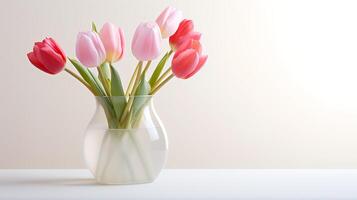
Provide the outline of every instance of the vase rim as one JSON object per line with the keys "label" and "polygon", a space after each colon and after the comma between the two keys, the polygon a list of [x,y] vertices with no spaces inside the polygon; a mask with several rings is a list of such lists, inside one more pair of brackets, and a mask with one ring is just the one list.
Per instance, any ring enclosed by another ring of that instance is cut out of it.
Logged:
{"label": "vase rim", "polygon": [[93,96],[96,98],[100,98],[115,97],[152,97],[155,95],[129,95],[127,96]]}
{"label": "vase rim", "polygon": [[105,130],[108,131],[133,131],[142,130],[146,128],[109,128]]}

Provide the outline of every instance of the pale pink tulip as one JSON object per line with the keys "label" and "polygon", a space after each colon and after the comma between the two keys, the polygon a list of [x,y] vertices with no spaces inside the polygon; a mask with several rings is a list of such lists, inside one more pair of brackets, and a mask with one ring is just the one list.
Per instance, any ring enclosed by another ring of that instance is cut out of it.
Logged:
{"label": "pale pink tulip", "polygon": [[131,46],[132,50],[132,52],[137,59],[141,61],[145,61],[152,60],[156,58],[160,55],[161,45],[161,40],[162,40],[159,26],[154,22],[149,22],[145,23],[141,23],[137,28],[134,35]]}
{"label": "pale pink tulip", "polygon": [[125,46],[124,35],[122,29],[115,26],[114,24],[110,23],[105,23],[102,28],[100,32],[100,37],[103,43],[104,47],[106,51],[106,60],[109,62],[115,62],[122,58],[124,51]]}
{"label": "pale pink tulip", "polygon": [[102,64],[105,60],[106,56],[105,49],[101,40],[98,34],[94,32],[90,31],[86,32],[82,32],[78,33],[77,37],[76,48],[76,55],[80,62],[87,67],[96,67]]}
{"label": "pale pink tulip", "polygon": [[178,28],[179,25],[182,20],[183,16],[181,11],[175,8],[168,6],[158,17],[155,22],[159,25],[161,32],[162,37],[165,38],[169,37],[175,33]]}

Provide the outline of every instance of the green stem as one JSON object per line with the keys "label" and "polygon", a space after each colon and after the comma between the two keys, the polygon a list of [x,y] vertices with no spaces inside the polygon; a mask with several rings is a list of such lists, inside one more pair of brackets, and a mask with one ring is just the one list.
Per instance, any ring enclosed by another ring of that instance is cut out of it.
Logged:
{"label": "green stem", "polygon": [[101,81],[107,96],[111,96],[111,94],[110,90],[109,85],[103,73],[101,66],[97,67],[99,78],[100,82]]}
{"label": "green stem", "polygon": [[123,123],[124,120],[127,116],[129,112],[134,100],[134,96],[138,86],[140,82],[141,71],[142,65],[142,61],[140,61],[138,65],[138,68],[135,81],[134,84],[133,89],[131,93],[129,93],[129,99],[128,103],[127,103],[120,120],[120,123]]}
{"label": "green stem", "polygon": [[162,81],[165,77],[166,78],[167,75],[170,74],[171,70],[172,72],[171,67],[169,67],[162,75],[155,83],[152,88],[154,88],[158,86]]}
{"label": "green stem", "polygon": [[67,68],[64,69],[64,70],[75,78],[79,81],[90,90],[91,93],[95,96],[97,96],[93,89],[92,89],[88,83],[84,81],[85,80],[80,77],[75,73],[69,69]]}
{"label": "green stem", "polygon": [[139,61],[131,78],[125,95],[128,96],[130,95],[133,88],[134,82],[135,79],[140,65],[142,65],[142,61]]}
{"label": "green stem", "polygon": [[146,65],[142,73],[142,75],[145,75],[152,61],[150,59],[146,64]]}
{"label": "green stem", "polygon": [[150,86],[153,87],[160,75],[166,63],[168,58],[170,57],[173,52],[173,50],[171,50],[167,52],[161,59],[157,65],[151,76],[149,80]]}
{"label": "green stem", "polygon": [[168,77],[153,89],[150,93],[150,95],[153,95],[154,94],[162,87],[170,80],[174,77],[174,74],[172,74]]}

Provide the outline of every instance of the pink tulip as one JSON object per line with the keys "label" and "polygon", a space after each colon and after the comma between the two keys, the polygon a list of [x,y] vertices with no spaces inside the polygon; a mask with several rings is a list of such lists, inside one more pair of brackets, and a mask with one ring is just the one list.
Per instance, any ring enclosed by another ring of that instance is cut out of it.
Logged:
{"label": "pink tulip", "polygon": [[33,51],[28,53],[27,56],[30,62],[39,69],[47,73],[52,74],[56,74],[62,71],[65,65],[66,61],[66,56],[65,54],[59,45],[51,38],[46,38],[41,42],[36,42],[33,48]]}
{"label": "pink tulip", "polygon": [[201,55],[202,48],[200,42],[197,40],[193,40],[191,39],[182,44],[177,50],[173,58],[172,63],[172,71],[175,76],[179,78],[185,79],[189,78],[199,71],[205,63],[208,57],[207,55]]}
{"label": "pink tulip", "polygon": [[105,49],[101,40],[98,34],[94,32],[90,31],[86,32],[82,32],[78,33],[77,37],[76,48],[76,55],[80,62],[87,67],[96,67],[100,65],[105,61],[106,55]]}
{"label": "pink tulip", "polygon": [[182,20],[183,16],[181,11],[169,6],[162,12],[156,20],[156,22],[159,26],[161,31],[161,34],[163,38],[166,38],[174,34],[178,28],[179,25]]}
{"label": "pink tulip", "polygon": [[100,32],[100,37],[103,43],[106,53],[106,60],[109,62],[115,62],[122,58],[124,51],[125,43],[124,39],[124,35],[122,29],[115,26],[114,24],[110,23],[105,23],[102,28]]}
{"label": "pink tulip", "polygon": [[134,35],[131,46],[132,50],[132,52],[137,59],[141,61],[145,61],[152,60],[156,58],[160,55],[161,45],[161,35],[159,26],[154,22],[148,22],[146,23],[141,23],[137,28]]}

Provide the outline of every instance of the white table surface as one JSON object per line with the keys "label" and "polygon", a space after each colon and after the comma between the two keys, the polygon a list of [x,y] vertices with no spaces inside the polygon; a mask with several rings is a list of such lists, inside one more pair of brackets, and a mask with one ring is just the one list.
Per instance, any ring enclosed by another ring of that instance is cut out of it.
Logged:
{"label": "white table surface", "polygon": [[89,171],[85,170],[0,170],[0,200],[23,199],[32,199],[37,200],[44,199],[48,200],[63,199],[80,199],[87,200],[96,199],[100,200],[111,199],[223,199],[295,199],[299,200],[304,199],[319,199],[323,200],[332,199],[357,199],[357,170],[255,170],[244,169],[240,170],[164,170],[156,181],[150,184],[130,185],[96,185]]}

